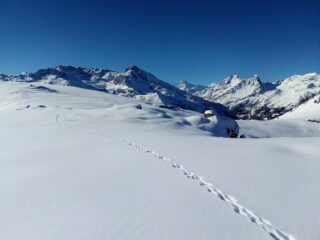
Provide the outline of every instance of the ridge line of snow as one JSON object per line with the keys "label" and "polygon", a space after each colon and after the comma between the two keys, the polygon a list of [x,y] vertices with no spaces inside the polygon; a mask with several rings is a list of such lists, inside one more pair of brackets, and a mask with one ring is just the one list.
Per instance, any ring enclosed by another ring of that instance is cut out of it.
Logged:
{"label": "ridge line of snow", "polygon": [[206,181],[203,177],[196,174],[187,170],[181,165],[173,161],[169,158],[153,150],[126,140],[121,138],[116,139],[112,138],[112,139],[136,148],[154,156],[156,158],[171,164],[171,166],[183,172],[186,177],[195,181],[198,181],[200,186],[206,189],[209,193],[213,194],[233,208],[233,211],[238,214],[245,217],[255,224],[262,227],[262,229],[268,233],[274,240],[298,240],[291,235],[285,232],[274,227],[270,221],[256,215],[254,212],[238,203],[236,198],[230,195],[225,193],[219,189],[215,187],[212,183]]}

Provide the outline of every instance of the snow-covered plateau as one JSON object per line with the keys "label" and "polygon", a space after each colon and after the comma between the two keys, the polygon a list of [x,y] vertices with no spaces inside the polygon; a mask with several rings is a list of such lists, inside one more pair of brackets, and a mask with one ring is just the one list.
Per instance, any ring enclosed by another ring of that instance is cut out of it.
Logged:
{"label": "snow-covered plateau", "polygon": [[[161,240],[205,240],[209,239],[228,240],[320,240],[320,142],[320,100],[317,94],[274,120],[235,120],[231,112],[221,104],[209,102],[165,83],[132,67],[122,74],[104,70],[83,70],[72,73],[72,79],[67,73],[59,71],[58,67],[41,74],[23,74],[19,76],[0,75],[0,240],[104,240],[108,239]],[[202,109],[211,109],[212,116],[204,117]],[[230,131],[238,137],[230,139]],[[95,71],[95,74],[84,75],[89,71]]]}

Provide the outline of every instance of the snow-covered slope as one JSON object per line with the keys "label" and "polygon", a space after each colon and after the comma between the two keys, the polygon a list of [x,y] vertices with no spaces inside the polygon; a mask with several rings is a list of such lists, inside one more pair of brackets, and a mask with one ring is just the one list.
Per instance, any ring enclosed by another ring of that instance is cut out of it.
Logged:
{"label": "snow-covered slope", "polygon": [[220,83],[213,83],[203,90],[194,92],[192,93],[209,101],[221,103],[227,106],[236,113],[238,117],[245,119],[251,118],[256,119],[272,119],[282,115],[287,112],[292,110],[309,99],[320,93],[320,74],[314,73],[302,75],[294,75],[281,81],[270,83],[262,83],[257,75],[247,79],[241,78],[238,75],[230,76]]}
{"label": "snow-covered slope", "polygon": [[280,119],[297,119],[312,120],[316,120],[314,121],[316,124],[317,120],[320,124],[320,94],[319,94],[305,102],[292,111],[289,112],[281,116]]}
{"label": "snow-covered slope", "polygon": [[0,240],[81,239],[103,240],[108,239],[185,239],[268,240],[317,239],[320,235],[319,227],[320,197],[320,156],[317,147],[320,143],[320,137],[310,138],[231,139],[211,136],[225,136],[224,125],[233,126],[235,120],[214,117],[206,120],[198,113],[185,110],[161,109],[157,106],[134,99],[81,88],[39,83],[0,82],[0,217]]}
{"label": "snow-covered slope", "polygon": [[19,111],[24,111],[34,109],[60,109],[69,110],[73,109],[75,103],[78,109],[82,109],[89,112],[91,107],[106,109],[115,117],[119,117],[121,119],[124,115],[129,120],[134,122],[144,120],[143,122],[154,121],[158,121],[160,125],[169,125],[173,128],[182,128],[186,131],[190,130],[193,131],[197,130],[206,132],[207,134],[215,136],[228,137],[227,132],[227,128],[232,129],[238,133],[236,121],[225,116],[217,114],[210,118],[204,118],[202,114],[192,111],[180,109],[169,109],[158,107],[158,104],[148,104],[141,100],[124,97],[102,92],[89,90],[82,88],[47,84],[36,82],[31,83],[19,82],[0,82],[0,111],[9,109]]}
{"label": "snow-covered slope", "polygon": [[104,70],[92,68],[87,68],[67,66],[59,66],[54,68],[42,69],[34,73],[25,73],[15,76],[0,75],[0,81],[35,82],[57,85],[73,86],[82,88],[99,90],[104,91],[118,95],[128,97],[133,97],[151,103],[155,103],[170,108],[178,107],[195,111],[203,112],[207,109],[211,109],[229,116],[233,115],[227,108],[222,105],[207,101],[197,96],[192,95],[180,90],[174,86],[158,79],[153,75],[134,66],[128,68],[123,72],[117,72],[109,70]]}

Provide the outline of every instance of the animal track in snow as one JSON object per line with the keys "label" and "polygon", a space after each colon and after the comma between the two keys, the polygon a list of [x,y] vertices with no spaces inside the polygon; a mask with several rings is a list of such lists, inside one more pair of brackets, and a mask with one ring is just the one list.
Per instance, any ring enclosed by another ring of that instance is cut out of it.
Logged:
{"label": "animal track in snow", "polygon": [[267,220],[256,215],[255,213],[238,203],[236,198],[232,196],[225,193],[217,188],[212,184],[208,182],[202,177],[185,169],[183,166],[173,161],[169,158],[151,149],[145,147],[126,140],[121,138],[117,140],[123,143],[134,147],[154,156],[154,157],[163,161],[169,162],[173,168],[179,170],[189,179],[196,181],[198,181],[200,186],[205,189],[208,193],[213,194],[221,200],[228,204],[232,208],[234,212],[248,219],[253,223],[259,226],[271,236],[275,240],[296,240],[293,236],[285,232],[274,227],[271,222]]}

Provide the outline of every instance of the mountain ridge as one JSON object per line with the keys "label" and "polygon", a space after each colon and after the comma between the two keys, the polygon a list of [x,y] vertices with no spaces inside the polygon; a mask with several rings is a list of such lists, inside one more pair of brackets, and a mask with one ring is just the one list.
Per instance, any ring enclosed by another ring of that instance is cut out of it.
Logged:
{"label": "mountain ridge", "polygon": [[[242,119],[256,119],[260,120],[277,118],[287,112],[291,111],[306,101],[307,101],[320,93],[320,74],[316,73],[308,73],[303,75],[293,75],[280,81],[270,82],[262,82],[258,76],[259,75],[254,75],[250,78],[242,78],[237,75],[231,75],[219,83],[213,83],[200,91],[195,91],[192,93],[209,101],[214,101],[223,104],[228,107],[237,114],[238,117]],[[190,86],[190,82],[186,85]],[[177,88],[181,85],[177,84]]]}
{"label": "mountain ridge", "polygon": [[184,109],[202,112],[208,109],[212,109],[221,114],[231,117],[236,117],[242,119],[256,119],[260,120],[276,118],[298,107],[299,105],[320,94],[320,74],[316,73],[309,73],[302,75],[293,75],[285,79],[273,82],[262,82],[259,76],[256,74],[249,78],[243,78],[238,75],[231,75],[220,82],[214,82],[207,86],[193,84],[186,81],[180,81],[178,84],[174,85],[159,79],[152,74],[134,65],[126,68],[123,72],[119,72],[107,69],[89,68],[59,65],[57,67],[41,69],[33,73],[24,72],[18,75],[12,75],[0,74],[0,81],[33,82],[39,82],[47,84],[54,84],[71,86],[107,92],[113,94],[127,97],[131,97],[161,106],[173,109],[177,107]]}
{"label": "mountain ridge", "polygon": [[22,73],[18,75],[0,75],[0,80],[4,81],[27,82],[40,82],[46,84],[53,84],[78,87],[94,90],[104,91],[113,94],[128,97],[133,97],[149,103],[153,103],[163,107],[172,108],[180,108],[199,112],[203,112],[208,109],[213,109],[216,113],[232,117],[236,116],[223,105],[190,94],[177,88],[173,85],[159,79],[152,74],[145,71],[135,66],[131,66],[125,69],[123,73],[110,70],[93,68],[86,68],[60,65],[52,68],[41,69],[33,73]]}

